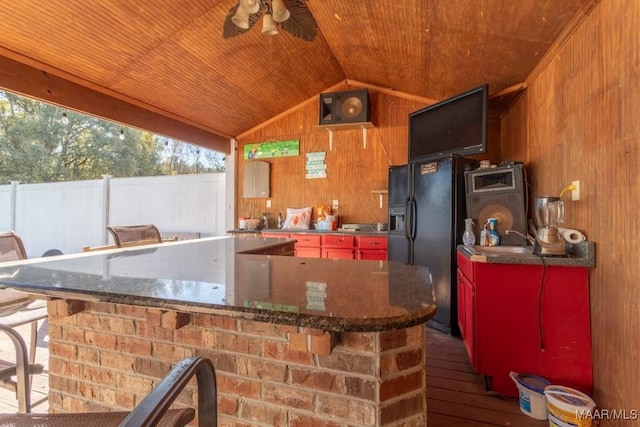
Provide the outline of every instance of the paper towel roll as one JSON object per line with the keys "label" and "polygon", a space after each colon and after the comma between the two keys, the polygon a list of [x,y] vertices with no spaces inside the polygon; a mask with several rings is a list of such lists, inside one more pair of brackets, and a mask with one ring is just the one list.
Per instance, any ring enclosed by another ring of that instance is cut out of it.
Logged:
{"label": "paper towel roll", "polygon": [[561,236],[568,242],[574,244],[579,243],[586,240],[585,235],[579,231],[574,229],[563,228],[559,227],[558,229]]}

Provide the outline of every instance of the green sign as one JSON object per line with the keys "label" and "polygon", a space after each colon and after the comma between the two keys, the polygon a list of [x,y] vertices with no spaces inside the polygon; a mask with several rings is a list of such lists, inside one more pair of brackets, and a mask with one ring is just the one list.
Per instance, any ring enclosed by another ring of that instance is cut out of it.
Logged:
{"label": "green sign", "polygon": [[288,140],[286,141],[279,141],[249,144],[244,145],[244,159],[259,159],[292,156],[299,156],[299,140]]}

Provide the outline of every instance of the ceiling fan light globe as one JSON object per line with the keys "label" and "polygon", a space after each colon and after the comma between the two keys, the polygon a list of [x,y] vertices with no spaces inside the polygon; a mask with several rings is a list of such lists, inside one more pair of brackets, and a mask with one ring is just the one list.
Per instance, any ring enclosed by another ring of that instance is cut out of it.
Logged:
{"label": "ceiling fan light globe", "polygon": [[260,8],[260,2],[257,0],[241,0],[239,1],[240,5],[240,8],[245,10],[248,14],[253,14],[258,12]]}
{"label": "ceiling fan light globe", "polygon": [[273,17],[273,21],[279,23],[286,21],[290,16],[290,11],[286,7],[284,0],[272,0]]}
{"label": "ceiling fan light globe", "polygon": [[248,29],[249,27],[249,14],[241,5],[231,19],[232,22],[238,27],[244,29]]}
{"label": "ceiling fan light globe", "polygon": [[262,33],[266,35],[274,35],[278,33],[277,28],[274,22],[273,18],[271,14],[265,13],[263,17],[263,24]]}

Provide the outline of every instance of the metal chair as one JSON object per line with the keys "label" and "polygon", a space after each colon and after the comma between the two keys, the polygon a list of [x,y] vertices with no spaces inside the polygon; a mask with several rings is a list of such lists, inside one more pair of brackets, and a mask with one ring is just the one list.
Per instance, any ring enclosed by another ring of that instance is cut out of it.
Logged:
{"label": "metal chair", "polygon": [[195,412],[194,408],[168,409],[195,374],[197,382],[198,408],[197,406],[198,426],[217,427],[217,394],[215,370],[211,360],[201,357],[190,357],[179,362],[149,394],[130,412],[70,413],[40,414],[20,414],[0,415],[0,425],[9,425],[19,427],[64,427],[111,426],[134,427],[169,426],[181,427],[185,426],[194,419]]}
{"label": "metal chair", "polygon": [[106,227],[112,236],[115,244],[118,248],[158,243],[162,243],[161,235],[157,227],[150,224],[148,225],[118,226],[110,226]]}
{"label": "metal chair", "polygon": [[[35,363],[38,334],[38,321],[46,319],[48,315],[45,301],[33,300],[29,294],[11,289],[0,288],[0,331],[8,335],[14,345],[16,356],[14,361],[0,360],[0,386],[15,391],[17,396],[19,412],[29,413],[31,409],[31,381],[30,375],[42,373],[43,366]],[[13,232],[2,232],[0,236],[0,262],[21,260],[27,258],[22,240]],[[31,324],[30,346],[28,352],[23,338],[14,328],[25,324]]]}

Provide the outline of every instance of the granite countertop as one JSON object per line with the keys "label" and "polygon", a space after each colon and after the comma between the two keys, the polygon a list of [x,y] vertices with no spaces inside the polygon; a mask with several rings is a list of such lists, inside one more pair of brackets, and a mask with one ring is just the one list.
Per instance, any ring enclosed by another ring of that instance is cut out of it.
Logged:
{"label": "granite countertop", "polygon": [[162,243],[134,248],[116,249],[4,263],[0,268],[0,284],[39,295],[89,301],[99,301],[155,307],[188,312],[208,313],[267,322],[317,328],[335,331],[380,331],[412,326],[426,322],[434,315],[435,308],[428,268],[393,262],[301,258],[286,256],[257,255],[242,253],[285,243],[279,239],[256,237],[235,238],[231,236]]}
{"label": "granite countertop", "polygon": [[277,233],[288,234],[296,233],[295,234],[337,234],[360,235],[371,235],[383,237],[387,237],[387,231],[379,231],[375,230],[375,227],[368,227],[366,228],[362,228],[358,230],[346,229],[329,230],[301,229],[273,229],[251,230],[228,230],[227,233],[232,234],[249,234],[251,235],[263,233],[279,234]]}
{"label": "granite countertop", "polygon": [[[474,262],[512,264],[522,264],[568,266],[583,267],[595,267],[595,242],[585,241],[574,245],[567,243],[567,256],[542,256],[531,253],[520,254],[510,253],[484,253],[482,247],[468,247],[461,245],[457,246],[458,251]],[[500,247],[497,247],[498,252]]]}

